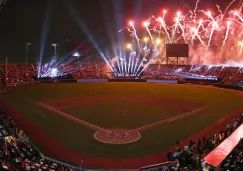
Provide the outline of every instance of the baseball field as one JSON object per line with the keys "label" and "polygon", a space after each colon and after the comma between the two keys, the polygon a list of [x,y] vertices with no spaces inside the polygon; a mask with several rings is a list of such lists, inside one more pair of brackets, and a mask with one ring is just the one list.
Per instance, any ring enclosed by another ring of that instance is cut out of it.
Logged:
{"label": "baseball field", "polygon": [[[219,125],[213,129],[212,125],[221,120],[221,124],[227,120],[227,116],[239,115],[243,110],[243,96],[239,92],[209,87],[205,87],[186,85],[177,85],[142,83],[54,83],[52,84],[41,84],[18,87],[11,88],[9,92],[1,95],[1,104],[17,123],[27,134],[41,151],[50,156],[78,164],[80,160],[84,158],[87,167],[118,168],[132,168],[164,161],[165,157],[164,152],[175,145],[176,140],[183,141],[210,127],[212,129],[207,134],[213,133],[220,129]],[[151,157],[154,155],[158,157],[155,158]]]}

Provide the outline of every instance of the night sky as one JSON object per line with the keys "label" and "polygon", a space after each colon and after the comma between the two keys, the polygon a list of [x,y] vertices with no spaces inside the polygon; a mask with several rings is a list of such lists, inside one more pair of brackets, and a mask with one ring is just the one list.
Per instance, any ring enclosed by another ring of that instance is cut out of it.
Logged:
{"label": "night sky", "polygon": [[[116,40],[118,36],[123,36],[123,34],[117,32],[127,24],[130,19],[133,19],[135,22],[140,23],[146,19],[152,14],[157,16],[161,15],[163,9],[167,9],[169,13],[173,11],[182,10],[186,8],[185,3],[189,5],[191,9],[194,9],[195,3],[196,0],[10,0],[8,2],[0,13],[0,61],[2,64],[6,56],[11,63],[25,63],[25,45],[28,41],[32,43],[29,49],[29,62],[34,63],[39,59],[41,50],[41,42],[46,38],[44,42],[43,58],[48,59],[53,53],[52,43],[58,43],[58,56],[64,56],[67,50],[66,40],[77,42],[82,42],[89,41],[87,34],[87,29],[102,50],[110,46],[112,38]],[[227,4],[229,4],[230,0],[201,0],[199,7],[199,9],[209,10],[208,9],[216,11],[216,4],[221,5],[223,10]],[[85,26],[86,30],[83,30],[81,26]]]}

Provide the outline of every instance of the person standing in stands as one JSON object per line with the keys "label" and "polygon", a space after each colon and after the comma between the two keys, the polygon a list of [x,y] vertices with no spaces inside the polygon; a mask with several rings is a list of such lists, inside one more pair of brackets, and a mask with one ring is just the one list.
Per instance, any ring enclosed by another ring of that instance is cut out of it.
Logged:
{"label": "person standing in stands", "polygon": [[84,171],[82,170],[84,170],[84,161],[85,160],[81,159],[80,166],[80,170]]}
{"label": "person standing in stands", "polygon": [[168,161],[172,161],[172,151],[170,149],[169,152],[167,154],[167,159]]}
{"label": "person standing in stands", "polygon": [[179,140],[176,140],[176,147],[178,151],[179,148]]}

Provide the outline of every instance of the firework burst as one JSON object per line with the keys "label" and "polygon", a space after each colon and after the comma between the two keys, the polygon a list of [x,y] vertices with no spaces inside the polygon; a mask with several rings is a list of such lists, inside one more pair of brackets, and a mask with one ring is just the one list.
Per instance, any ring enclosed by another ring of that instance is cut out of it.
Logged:
{"label": "firework burst", "polygon": [[[139,48],[135,48],[143,51],[145,47],[149,47],[153,54],[153,59],[152,63],[160,60],[162,63],[166,60],[163,58],[165,49],[163,44],[170,43],[188,43],[190,48],[190,64],[198,64],[198,58],[200,58],[201,65],[222,64],[227,63],[229,59],[234,62],[242,63],[243,59],[242,46],[243,48],[243,20],[241,10],[243,6],[241,2],[238,8],[230,11],[232,5],[239,1],[233,0],[226,8],[224,12],[217,4],[217,14],[209,11],[198,10],[199,0],[197,0],[195,6],[195,10],[191,10],[186,14],[182,14],[179,10],[175,15],[174,24],[167,26],[165,16],[169,11],[164,10],[161,16],[156,17],[152,16],[144,22],[145,30],[148,33],[150,42],[146,41],[146,44],[142,43],[143,38],[139,38],[135,29],[136,25],[132,25],[133,33],[135,35]],[[205,16],[201,18],[198,18],[199,14]],[[158,46],[156,39],[160,40]],[[154,57],[154,54],[159,55]],[[140,62],[143,62],[142,57]],[[140,66],[139,61],[137,66]]]}

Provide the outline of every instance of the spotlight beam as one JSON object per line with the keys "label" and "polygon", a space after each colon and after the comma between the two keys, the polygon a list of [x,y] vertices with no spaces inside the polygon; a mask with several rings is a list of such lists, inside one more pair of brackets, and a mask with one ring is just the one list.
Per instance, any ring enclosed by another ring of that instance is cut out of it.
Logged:
{"label": "spotlight beam", "polygon": [[99,54],[106,63],[113,73],[115,73],[114,68],[112,67],[102,51],[101,50],[99,46],[94,39],[92,35],[89,31],[89,30],[85,24],[85,23],[81,17],[80,17],[78,12],[77,11],[74,7],[70,5],[72,3],[69,3],[69,12],[70,12],[73,19],[78,25],[83,32],[85,33],[89,40],[93,45],[96,50],[97,50]]}
{"label": "spotlight beam", "polygon": [[44,21],[44,23],[42,29],[42,33],[41,40],[40,45],[41,43],[40,49],[40,53],[38,65],[38,76],[39,76],[41,69],[43,57],[45,49],[46,41],[48,33],[48,30],[50,23],[52,9],[52,5],[50,0],[49,2],[48,0],[45,12]]}

